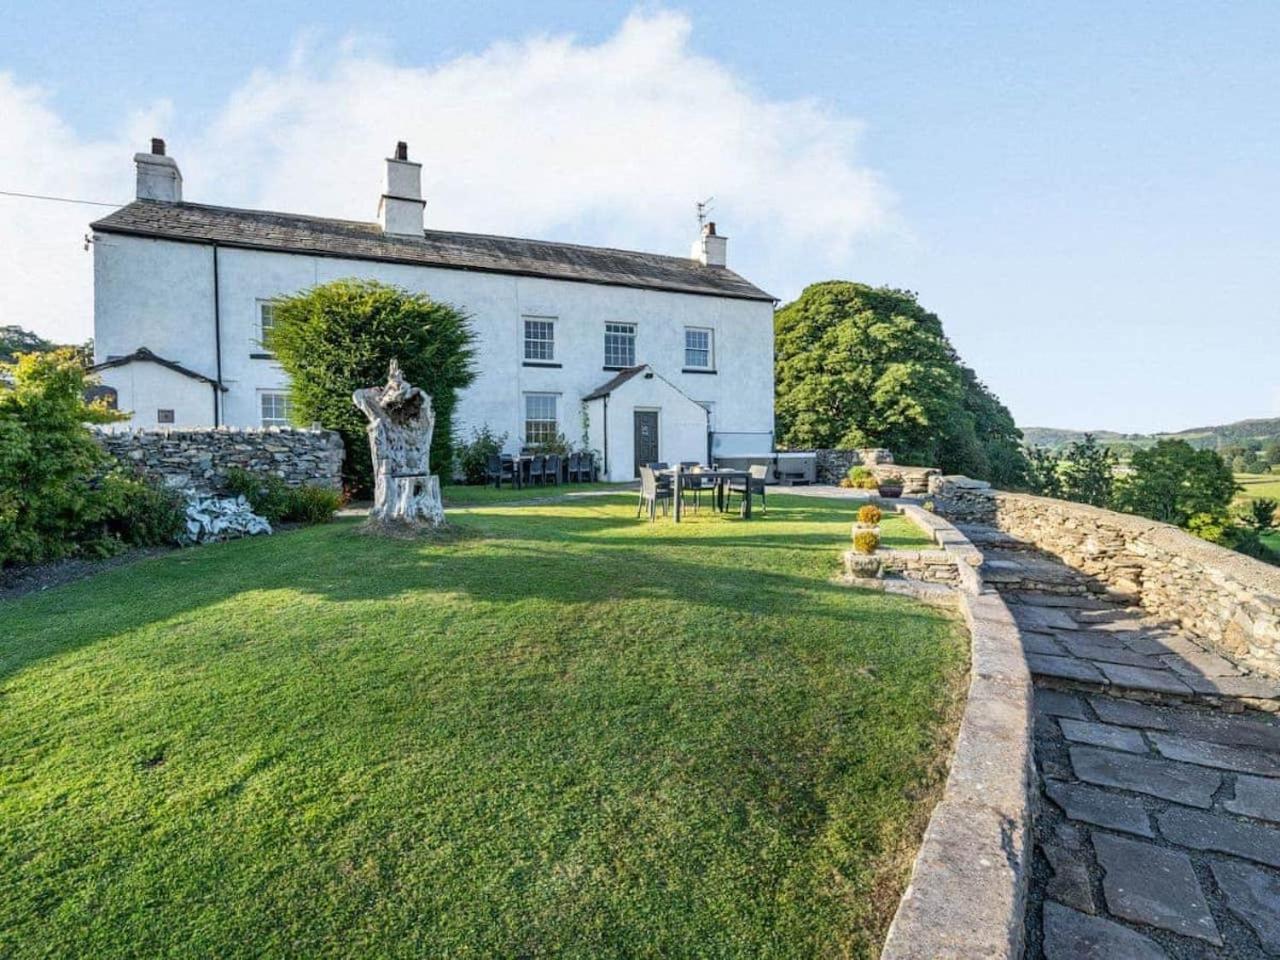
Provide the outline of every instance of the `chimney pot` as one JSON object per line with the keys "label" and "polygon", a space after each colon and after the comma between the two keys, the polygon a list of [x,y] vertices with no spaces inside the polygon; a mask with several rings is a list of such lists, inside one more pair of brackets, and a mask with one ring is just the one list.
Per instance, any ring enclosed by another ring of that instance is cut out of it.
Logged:
{"label": "chimney pot", "polygon": [[394,155],[396,160],[404,161],[408,161],[408,152],[407,143],[404,141],[399,141],[396,146]]}
{"label": "chimney pot", "polygon": [[704,228],[704,235],[711,236],[716,236],[716,225],[713,221],[707,223]]}
{"label": "chimney pot", "polygon": [[717,234],[715,222],[707,222],[702,227],[700,236],[694,241],[691,252],[692,259],[706,266],[726,267],[727,238]]}
{"label": "chimney pot", "polygon": [[154,137],[151,140],[151,154],[159,156],[164,156],[166,153],[166,147],[165,142],[162,138]]}

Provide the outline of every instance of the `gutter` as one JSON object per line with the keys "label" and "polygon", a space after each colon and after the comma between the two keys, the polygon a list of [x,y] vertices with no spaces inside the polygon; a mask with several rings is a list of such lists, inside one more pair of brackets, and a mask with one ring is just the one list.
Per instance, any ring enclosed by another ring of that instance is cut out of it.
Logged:
{"label": "gutter", "polygon": [[605,478],[609,477],[608,415],[608,407],[609,397],[606,393],[602,398],[603,402],[603,452],[604,468]]}
{"label": "gutter", "polygon": [[213,294],[216,383],[214,389],[214,427],[221,426],[221,415],[219,390],[225,390],[222,381],[222,369],[220,315],[219,253],[219,246],[216,242],[212,244],[213,262]]}

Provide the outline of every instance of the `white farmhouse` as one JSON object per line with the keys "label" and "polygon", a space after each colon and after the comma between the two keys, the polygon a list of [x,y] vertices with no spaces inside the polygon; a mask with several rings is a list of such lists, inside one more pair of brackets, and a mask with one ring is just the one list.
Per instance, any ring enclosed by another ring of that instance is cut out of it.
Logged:
{"label": "white farmhouse", "polygon": [[486,235],[424,230],[420,164],[409,161],[405,143],[386,162],[386,186],[375,223],[184,203],[181,173],[158,139],[149,153],[137,154],[137,200],[93,224],[96,369],[121,409],[133,413],[127,427],[284,425],[290,420],[286,376],[262,343],[275,298],[343,277],[384,281],[456,305],[470,314],[477,337],[477,379],[459,398],[456,429],[460,439],[482,424],[507,435],[510,450],[561,434],[602,454],[608,479],[631,479],[640,460],[706,460],[711,434],[767,454],[773,443],[773,298],[726,267],[726,240],[707,223],[688,258]]}

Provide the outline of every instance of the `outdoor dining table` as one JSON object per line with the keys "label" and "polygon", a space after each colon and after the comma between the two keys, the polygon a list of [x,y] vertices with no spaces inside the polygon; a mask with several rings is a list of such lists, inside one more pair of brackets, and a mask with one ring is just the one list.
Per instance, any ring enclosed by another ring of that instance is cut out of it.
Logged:
{"label": "outdoor dining table", "polygon": [[674,467],[654,472],[658,475],[671,477],[673,488],[673,518],[676,523],[681,522],[683,510],[682,493],[684,479],[691,477],[715,481],[714,498],[717,511],[722,512],[726,509],[730,481],[741,481],[745,489],[740,514],[743,519],[752,519],[751,477],[748,471],[724,469],[687,469]]}

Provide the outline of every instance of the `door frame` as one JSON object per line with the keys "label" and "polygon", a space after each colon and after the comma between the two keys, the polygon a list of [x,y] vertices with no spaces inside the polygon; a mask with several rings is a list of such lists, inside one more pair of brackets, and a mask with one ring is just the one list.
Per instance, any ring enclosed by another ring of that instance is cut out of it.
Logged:
{"label": "door frame", "polygon": [[636,446],[636,414],[653,414],[656,432],[655,442],[656,460],[661,461],[661,440],[663,432],[662,426],[661,406],[634,406],[632,410],[632,438],[633,472],[635,479],[640,477],[639,471],[640,461],[636,456],[637,451]]}

